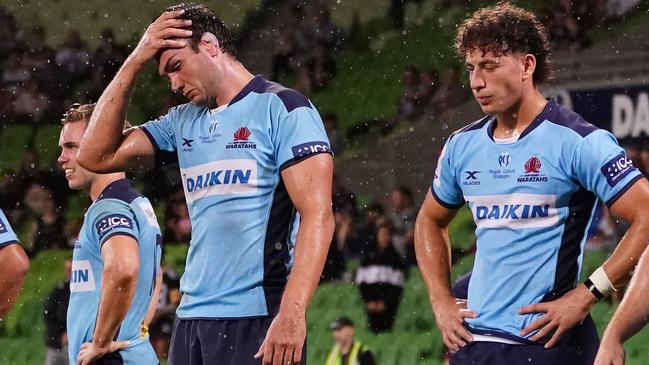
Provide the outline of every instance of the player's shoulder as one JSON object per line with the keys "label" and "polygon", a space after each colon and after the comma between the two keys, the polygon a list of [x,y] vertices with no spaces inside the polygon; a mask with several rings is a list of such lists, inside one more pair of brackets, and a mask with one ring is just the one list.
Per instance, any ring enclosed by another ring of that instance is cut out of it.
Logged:
{"label": "player's shoulder", "polygon": [[449,142],[454,140],[477,137],[482,129],[486,127],[493,119],[493,116],[487,115],[453,132],[449,137]]}
{"label": "player's shoulder", "polygon": [[546,121],[550,122],[549,126],[560,129],[563,132],[569,131],[570,133],[563,135],[571,135],[579,140],[592,135],[593,133],[598,132],[596,135],[602,133],[606,134],[606,131],[603,130],[585,120],[581,115],[555,102],[551,98],[548,102],[548,106],[549,112],[545,119]]}
{"label": "player's shoulder", "polygon": [[249,93],[253,93],[266,96],[271,96],[274,102],[283,106],[288,113],[300,107],[313,108],[307,97],[295,90],[284,86],[275,82],[267,80],[259,75],[253,79],[231,103],[231,104],[236,102],[244,97]]}
{"label": "player's shoulder", "polygon": [[102,192],[97,199],[95,203],[104,203],[112,201],[120,201],[130,205],[134,200],[144,196],[134,188],[134,182],[125,178],[111,182]]}

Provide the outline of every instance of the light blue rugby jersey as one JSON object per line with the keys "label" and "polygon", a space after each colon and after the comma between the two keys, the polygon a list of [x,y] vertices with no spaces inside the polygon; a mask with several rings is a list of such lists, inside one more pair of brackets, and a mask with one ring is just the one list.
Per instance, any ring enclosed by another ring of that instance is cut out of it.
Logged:
{"label": "light blue rugby jersey", "polygon": [[160,162],[163,155],[171,153],[177,156],[186,199],[192,224],[192,236],[184,273],[181,279],[181,291],[183,295],[177,314],[181,318],[235,318],[276,315],[293,259],[293,253],[299,218],[281,178],[281,170],[299,161],[319,153],[331,153],[327,136],[318,112],[308,99],[297,92],[257,76],[225,108],[213,110],[190,103],[173,108],[163,117],[145,124],[142,129],[149,137],[156,150],[156,160]]}
{"label": "light blue rugby jersey", "polygon": [[7,245],[11,243],[17,243],[18,241],[16,234],[15,234],[2,210],[0,208],[0,247]]}
{"label": "light blue rugby jersey", "polygon": [[578,283],[587,231],[597,198],[610,206],[642,176],[618,145],[613,135],[586,122],[580,116],[550,100],[542,111],[516,142],[505,144],[496,144],[492,136],[495,118],[488,116],[454,133],[449,139],[440,156],[431,190],[437,201],[448,208],[457,208],[466,203],[471,208],[476,225],[477,253],[468,291],[468,307],[479,314],[479,318],[466,320],[473,333],[498,336],[523,343],[530,341],[519,337],[520,331],[543,314],[518,315],[517,311],[521,306],[555,299],[575,287]]}
{"label": "light blue rugby jersey", "polygon": [[142,331],[142,324],[148,308],[155,285],[155,278],[160,269],[161,247],[161,235],[155,214],[149,200],[133,188],[133,183],[125,178],[110,183],[86,212],[83,225],[73,251],[73,262],[70,283],[71,294],[67,315],[67,322],[70,364],[76,364],[80,346],[85,342],[91,342],[94,331],[99,308],[103,267],[101,248],[108,238],[118,235],[130,236],[138,242],[140,264],[135,293],[132,304],[116,335],[116,340],[120,341],[125,340],[130,341],[129,347],[118,352],[125,364],[159,364],[149,340],[148,334]]}

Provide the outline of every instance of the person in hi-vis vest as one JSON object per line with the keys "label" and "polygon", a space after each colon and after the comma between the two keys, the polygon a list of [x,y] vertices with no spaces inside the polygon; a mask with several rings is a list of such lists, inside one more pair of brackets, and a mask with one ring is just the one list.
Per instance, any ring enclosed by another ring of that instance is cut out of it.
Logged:
{"label": "person in hi-vis vest", "polygon": [[366,346],[359,341],[355,339],[355,328],[353,322],[347,316],[342,316],[330,323],[330,329],[335,340],[335,344],[329,353],[326,360],[325,365],[374,365],[375,363],[373,355]]}

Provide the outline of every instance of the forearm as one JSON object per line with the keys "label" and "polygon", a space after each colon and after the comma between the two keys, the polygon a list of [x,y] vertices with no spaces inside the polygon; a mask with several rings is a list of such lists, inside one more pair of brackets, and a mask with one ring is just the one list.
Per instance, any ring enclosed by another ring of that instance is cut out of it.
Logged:
{"label": "forearm", "polygon": [[603,337],[615,339],[622,343],[635,334],[649,322],[649,281],[645,278],[649,277],[649,251],[645,250],[645,252],[642,256],[622,302],[610,322]]}
{"label": "forearm", "polygon": [[136,275],[126,275],[118,268],[105,268],[103,274],[99,311],[93,337],[93,342],[100,347],[106,347],[113,339],[118,328],[125,317],[131,305],[135,291],[137,279]]}
{"label": "forearm", "polygon": [[5,317],[15,302],[22,287],[29,266],[29,262],[25,253],[21,246],[16,243],[0,248],[0,267],[3,267],[0,271],[0,319]]}
{"label": "forearm", "polygon": [[125,62],[98,100],[81,144],[78,156],[78,163],[89,170],[100,173],[116,172],[125,170],[128,166],[122,166],[114,160],[115,155],[123,140],[123,128],[127,110],[135,85],[137,77],[143,65],[129,58]]}
{"label": "forearm", "polygon": [[450,244],[447,227],[443,227],[425,217],[419,216],[417,222],[415,229],[415,249],[418,265],[429,294],[429,300],[434,307],[437,301],[452,298],[450,278],[451,256]]}
{"label": "forearm", "polygon": [[317,215],[302,216],[295,249],[295,259],[280,306],[280,310],[294,310],[305,311],[317,287],[333,235],[334,225],[333,215],[330,210],[326,210]]}
{"label": "forearm", "polygon": [[608,260],[602,265],[611,283],[616,288],[622,287],[628,282],[635,267],[646,248],[649,237],[649,221],[644,217],[639,217],[632,222],[631,226],[620,242],[615,250]]}

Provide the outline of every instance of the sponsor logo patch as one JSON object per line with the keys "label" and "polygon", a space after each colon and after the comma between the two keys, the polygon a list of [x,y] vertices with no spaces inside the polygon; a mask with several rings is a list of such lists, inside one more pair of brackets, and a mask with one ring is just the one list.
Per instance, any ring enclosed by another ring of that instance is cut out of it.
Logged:
{"label": "sponsor logo patch", "polygon": [[498,158],[498,162],[501,167],[505,167],[508,166],[511,160],[511,158],[508,152],[502,152]]}
{"label": "sponsor logo patch", "polygon": [[86,292],[95,290],[95,281],[92,269],[89,260],[73,260],[70,281],[70,292]]}
{"label": "sponsor logo patch", "polygon": [[122,228],[133,229],[133,222],[131,218],[125,215],[116,213],[107,216],[95,223],[95,225],[100,241],[111,231],[118,228]]}
{"label": "sponsor logo patch", "polygon": [[7,225],[0,217],[0,233],[6,233],[8,231],[7,226]]}
{"label": "sponsor logo patch", "polygon": [[466,176],[464,182],[463,180],[463,185],[468,186],[474,185],[472,186],[480,185],[480,181],[477,175],[478,174],[482,172],[480,171],[465,171]]}
{"label": "sponsor logo patch", "polygon": [[559,221],[558,210],[556,207],[556,195],[518,194],[506,194],[504,195],[474,196],[465,196],[465,200],[469,203],[473,213],[474,220],[479,228],[508,228],[512,229],[525,228],[551,227],[556,225]]}
{"label": "sponsor logo patch", "polygon": [[314,142],[309,142],[297,145],[292,147],[292,151],[294,158],[297,158],[305,156],[316,153],[323,152],[332,153],[328,143],[323,141],[312,141]]}
{"label": "sponsor logo patch", "polygon": [[630,173],[636,169],[633,165],[632,161],[628,158],[624,152],[622,152],[616,156],[612,159],[603,165],[600,170],[602,174],[606,177],[607,182],[612,188],[616,185]]}
{"label": "sponsor logo patch", "polygon": [[181,172],[187,203],[190,203],[195,200],[214,195],[230,195],[251,193],[257,191],[257,161],[249,159],[236,159],[234,160],[222,160],[196,166],[189,168],[181,169]]}

